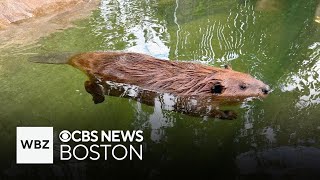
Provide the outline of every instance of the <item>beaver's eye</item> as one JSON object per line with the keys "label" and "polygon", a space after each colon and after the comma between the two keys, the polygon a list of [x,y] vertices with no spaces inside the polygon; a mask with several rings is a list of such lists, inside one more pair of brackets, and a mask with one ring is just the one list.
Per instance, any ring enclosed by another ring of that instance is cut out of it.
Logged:
{"label": "beaver's eye", "polygon": [[224,86],[223,86],[218,82],[219,83],[215,83],[211,89],[211,92],[215,94],[221,94],[224,90],[225,89]]}
{"label": "beaver's eye", "polygon": [[242,84],[239,86],[241,90],[244,90],[248,87],[244,84]]}

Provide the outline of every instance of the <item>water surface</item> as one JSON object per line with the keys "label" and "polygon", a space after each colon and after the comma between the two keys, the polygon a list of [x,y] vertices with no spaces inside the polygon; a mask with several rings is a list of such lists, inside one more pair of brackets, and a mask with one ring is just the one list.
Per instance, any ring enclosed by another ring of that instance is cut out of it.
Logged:
{"label": "water surface", "polygon": [[[1,165],[2,176],[22,176],[36,170],[25,167],[18,171],[15,163],[15,126],[53,126],[55,130],[70,129],[143,129],[145,140],[144,161],[128,164],[105,162],[60,163],[56,166],[41,171],[38,175],[49,174],[56,176],[63,174],[72,177],[77,177],[93,175],[98,176],[106,171],[112,177],[124,176],[119,169],[121,167],[134,177],[151,178],[166,177],[176,175],[213,177],[223,175],[231,178],[238,177],[248,177],[257,173],[266,177],[290,177],[296,175],[307,175],[302,169],[308,169],[308,175],[317,175],[320,165],[319,153],[320,139],[320,25],[317,21],[317,8],[320,2],[316,0],[305,1],[301,0],[234,0],[230,1],[220,0],[213,1],[205,0],[194,1],[188,0],[102,0],[100,6],[88,18],[76,22],[74,27],[51,34],[34,43],[13,45],[11,41],[3,41],[0,56],[0,78],[1,82],[0,97],[0,137],[6,157]],[[104,103],[96,105],[92,103],[90,95],[85,91],[83,84],[87,77],[76,69],[66,65],[50,65],[29,63],[27,59],[34,54],[73,52],[119,50],[141,52],[159,58],[175,60],[194,60],[219,67],[229,63],[234,70],[249,73],[270,85],[274,91],[265,99],[250,101],[230,107],[239,113],[236,121],[223,121],[212,118],[193,117],[161,109],[160,102],[153,107],[126,98],[108,97]],[[103,168],[97,173],[95,167]],[[67,170],[73,168],[72,173]]]}

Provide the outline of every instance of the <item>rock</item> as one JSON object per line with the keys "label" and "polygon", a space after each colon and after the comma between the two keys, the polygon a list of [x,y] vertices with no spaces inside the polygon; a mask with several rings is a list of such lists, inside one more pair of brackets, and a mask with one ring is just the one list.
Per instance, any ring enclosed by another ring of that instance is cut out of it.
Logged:
{"label": "rock", "polygon": [[64,9],[69,8],[79,3],[81,3],[86,1],[88,0],[2,0],[4,1],[0,1],[0,28],[4,28],[11,24],[31,17],[47,15]]}
{"label": "rock", "polygon": [[29,45],[35,42],[41,38],[47,36],[52,33],[66,29],[74,26],[73,22],[90,16],[91,12],[96,9],[99,4],[100,0],[0,0],[0,49],[9,49],[14,52],[17,47]]}

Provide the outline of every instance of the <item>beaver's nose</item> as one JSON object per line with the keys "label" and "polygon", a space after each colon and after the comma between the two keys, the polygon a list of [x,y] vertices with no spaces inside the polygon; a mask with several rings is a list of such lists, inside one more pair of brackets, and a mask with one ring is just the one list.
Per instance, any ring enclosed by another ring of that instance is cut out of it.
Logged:
{"label": "beaver's nose", "polygon": [[268,94],[270,92],[270,88],[271,87],[267,86],[263,88],[262,87],[262,91],[264,94]]}

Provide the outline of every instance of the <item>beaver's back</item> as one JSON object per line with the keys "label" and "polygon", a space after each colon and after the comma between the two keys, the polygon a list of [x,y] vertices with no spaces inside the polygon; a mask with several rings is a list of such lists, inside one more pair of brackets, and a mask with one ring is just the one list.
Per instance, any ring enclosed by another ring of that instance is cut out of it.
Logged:
{"label": "beaver's back", "polygon": [[147,55],[136,53],[105,52],[104,52],[99,52],[95,53],[84,53],[72,57],[69,63],[85,72],[90,78],[95,78],[104,81],[110,81],[135,85],[145,89],[180,94],[188,94],[193,93],[199,95],[201,92],[210,90],[210,81],[212,81],[212,76],[218,69],[223,70],[225,69],[216,68],[195,63],[171,61],[158,59]]}

